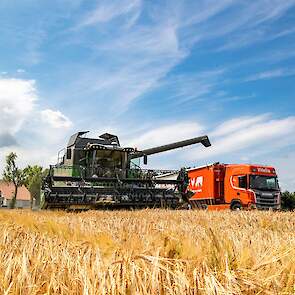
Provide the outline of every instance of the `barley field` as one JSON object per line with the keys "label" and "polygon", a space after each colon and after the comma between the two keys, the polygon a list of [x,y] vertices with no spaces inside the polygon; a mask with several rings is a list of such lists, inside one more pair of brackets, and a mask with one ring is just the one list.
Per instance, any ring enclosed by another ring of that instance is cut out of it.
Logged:
{"label": "barley field", "polygon": [[1,232],[0,237],[0,294],[144,294],[295,294],[295,213],[271,212],[221,212],[150,210],[136,211],[93,211],[78,213],[8,210],[0,211]]}

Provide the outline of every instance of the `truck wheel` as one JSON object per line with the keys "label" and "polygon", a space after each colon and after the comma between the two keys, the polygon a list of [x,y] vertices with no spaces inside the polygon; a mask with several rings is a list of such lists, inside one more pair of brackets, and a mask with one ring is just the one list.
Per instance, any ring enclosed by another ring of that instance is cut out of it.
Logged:
{"label": "truck wheel", "polygon": [[241,210],[241,206],[242,207],[240,202],[233,202],[230,207],[231,210],[233,211],[237,211]]}

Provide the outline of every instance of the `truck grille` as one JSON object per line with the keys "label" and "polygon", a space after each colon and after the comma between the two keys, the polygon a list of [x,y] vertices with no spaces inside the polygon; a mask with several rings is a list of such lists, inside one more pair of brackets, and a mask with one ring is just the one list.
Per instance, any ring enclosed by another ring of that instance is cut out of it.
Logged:
{"label": "truck grille", "polygon": [[256,193],[256,205],[257,209],[271,209],[269,208],[275,209],[279,209],[279,207],[280,207],[278,202],[279,194],[263,193]]}

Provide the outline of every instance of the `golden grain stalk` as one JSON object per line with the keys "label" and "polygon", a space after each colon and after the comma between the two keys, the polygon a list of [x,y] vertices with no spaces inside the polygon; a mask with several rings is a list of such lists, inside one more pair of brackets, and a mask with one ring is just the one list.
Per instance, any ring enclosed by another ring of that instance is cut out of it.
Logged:
{"label": "golden grain stalk", "polygon": [[1,232],[0,237],[0,294],[171,294],[295,294],[295,214],[279,212],[220,212],[155,210],[129,211],[101,211],[80,213],[13,211],[0,211]]}

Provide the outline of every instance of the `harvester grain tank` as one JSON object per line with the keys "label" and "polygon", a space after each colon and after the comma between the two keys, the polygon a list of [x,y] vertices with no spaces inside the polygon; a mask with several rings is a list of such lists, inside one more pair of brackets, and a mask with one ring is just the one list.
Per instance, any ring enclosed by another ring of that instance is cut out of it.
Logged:
{"label": "harvester grain tank", "polygon": [[[146,165],[148,156],[155,154],[191,145],[200,143],[207,147],[211,145],[207,135],[139,151],[130,147],[121,147],[117,136],[107,133],[101,135],[97,138],[84,137],[87,132],[78,132],[71,137],[65,150],[60,152],[58,158],[58,164],[50,166],[49,173],[44,180],[42,190],[42,209],[94,209],[102,207],[131,207],[135,208],[154,207],[167,207],[176,208],[182,204],[187,198],[188,175],[186,169],[174,170],[163,170],[143,169],[137,164],[137,159],[143,157]],[[172,180],[160,176],[171,174],[177,175]]]}

